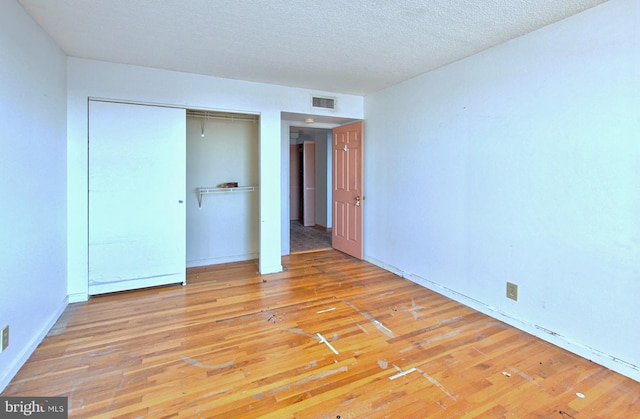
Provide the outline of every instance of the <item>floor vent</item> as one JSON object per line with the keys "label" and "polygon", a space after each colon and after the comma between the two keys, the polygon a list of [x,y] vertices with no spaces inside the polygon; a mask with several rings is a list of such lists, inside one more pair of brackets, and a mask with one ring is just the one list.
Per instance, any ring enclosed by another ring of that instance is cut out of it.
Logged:
{"label": "floor vent", "polygon": [[327,97],[313,96],[312,99],[312,107],[317,108],[332,110],[335,110],[335,107],[336,99],[331,97]]}

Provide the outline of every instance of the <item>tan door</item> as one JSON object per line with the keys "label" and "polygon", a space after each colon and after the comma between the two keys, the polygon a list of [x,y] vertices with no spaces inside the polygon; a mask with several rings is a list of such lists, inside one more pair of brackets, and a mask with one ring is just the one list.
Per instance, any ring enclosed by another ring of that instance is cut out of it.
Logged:
{"label": "tan door", "polygon": [[363,258],[363,130],[363,122],[358,122],[333,129],[333,142],[332,146],[333,160],[333,213],[332,246],[336,249],[360,259]]}

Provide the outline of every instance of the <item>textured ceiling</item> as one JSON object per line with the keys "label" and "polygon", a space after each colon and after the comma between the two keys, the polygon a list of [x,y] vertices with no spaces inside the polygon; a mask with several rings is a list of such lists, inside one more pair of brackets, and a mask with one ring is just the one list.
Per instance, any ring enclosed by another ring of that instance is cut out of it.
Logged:
{"label": "textured ceiling", "polygon": [[25,9],[63,49],[70,56],[231,78],[351,94],[365,95],[455,61],[562,19],[604,2],[598,0],[299,0],[19,0]]}

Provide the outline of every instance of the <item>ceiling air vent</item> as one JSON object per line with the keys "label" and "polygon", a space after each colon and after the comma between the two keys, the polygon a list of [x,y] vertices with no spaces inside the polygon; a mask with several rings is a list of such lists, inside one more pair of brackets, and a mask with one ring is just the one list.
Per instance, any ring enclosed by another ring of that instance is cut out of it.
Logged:
{"label": "ceiling air vent", "polygon": [[312,99],[312,107],[317,108],[332,110],[335,110],[335,103],[336,99],[331,97],[327,97],[313,96]]}

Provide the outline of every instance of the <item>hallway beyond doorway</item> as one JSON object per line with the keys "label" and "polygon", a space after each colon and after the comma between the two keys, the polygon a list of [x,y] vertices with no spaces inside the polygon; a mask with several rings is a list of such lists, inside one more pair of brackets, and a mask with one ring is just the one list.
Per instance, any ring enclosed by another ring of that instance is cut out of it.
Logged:
{"label": "hallway beyond doorway", "polygon": [[304,227],[299,220],[290,220],[290,253],[297,253],[331,248],[331,231],[326,231],[313,227]]}

